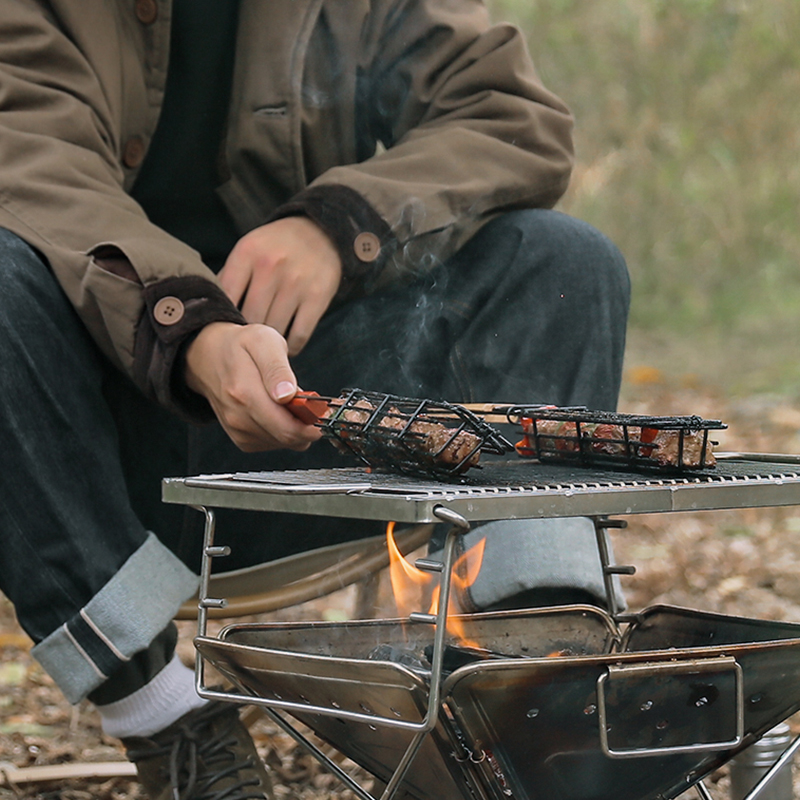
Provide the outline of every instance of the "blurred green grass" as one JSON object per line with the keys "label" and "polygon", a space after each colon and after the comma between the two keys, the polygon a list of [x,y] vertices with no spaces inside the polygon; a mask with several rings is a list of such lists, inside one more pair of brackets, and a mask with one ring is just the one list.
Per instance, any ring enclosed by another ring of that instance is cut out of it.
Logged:
{"label": "blurred green grass", "polygon": [[597,226],[618,244],[628,261],[634,287],[627,364],[656,366],[669,374],[695,373],[731,395],[771,392],[800,398],[800,102],[800,2],[792,0],[492,0],[493,18],[516,22],[525,32],[542,81],[568,103],[576,116],[577,166],[569,193],[558,207]]}

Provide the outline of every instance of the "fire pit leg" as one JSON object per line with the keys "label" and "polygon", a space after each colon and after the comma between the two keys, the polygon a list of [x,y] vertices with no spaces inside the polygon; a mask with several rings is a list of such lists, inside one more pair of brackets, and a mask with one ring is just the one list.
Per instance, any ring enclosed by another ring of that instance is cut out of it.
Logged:
{"label": "fire pit leg", "polygon": [[318,747],[282,717],[276,710],[262,706],[262,710],[285,732],[290,736],[308,752],[326,769],[336,777],[362,800],[376,800],[374,796],[368,792],[362,787],[336,763],[322,752]]}
{"label": "fire pit leg", "polygon": [[[203,513],[205,517],[203,557],[201,569],[197,618],[197,635],[201,637],[207,636],[208,608],[225,608],[228,602],[224,599],[211,598],[208,596],[211,573],[212,558],[225,556],[230,554],[230,548],[226,546],[215,546],[214,541],[216,522],[216,516],[214,510],[201,506],[192,506],[197,510]],[[196,653],[195,682],[197,693],[204,697],[204,662],[199,652]]]}
{"label": "fire pit leg", "polygon": [[796,737],[792,743],[783,753],[780,757],[759,780],[743,800],[759,800],[767,792],[772,788],[774,779],[784,768],[787,764],[791,763],[800,748],[800,737]]}
{"label": "fire pit leg", "polygon": [[592,517],[595,528],[597,545],[601,561],[606,598],[608,610],[616,623],[629,621],[627,617],[621,613],[623,609],[618,600],[614,584],[614,576],[621,575],[633,575],[637,569],[633,566],[612,564],[610,550],[607,535],[607,530],[613,528],[627,528],[627,522],[623,520],[613,520],[606,517]]}
{"label": "fire pit leg", "polygon": [[[393,797],[425,738],[436,725],[440,703],[444,653],[445,649],[446,621],[449,602],[451,578],[455,557],[457,538],[470,531],[470,524],[463,516],[443,506],[437,506],[433,513],[439,519],[452,525],[447,534],[444,545],[439,607],[436,615],[411,614],[412,619],[429,622],[435,625],[431,665],[430,689],[426,713],[420,730],[416,733],[387,784],[380,800],[389,800]],[[428,568],[434,568],[432,564]]]}
{"label": "fire pit leg", "polygon": [[712,796],[708,790],[705,786],[701,780],[695,786],[698,796],[703,800],[713,800]]}

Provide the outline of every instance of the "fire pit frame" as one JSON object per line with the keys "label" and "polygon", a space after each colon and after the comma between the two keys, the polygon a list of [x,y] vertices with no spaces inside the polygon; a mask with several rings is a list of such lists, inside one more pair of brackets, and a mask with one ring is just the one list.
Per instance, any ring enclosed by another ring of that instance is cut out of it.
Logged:
{"label": "fire pit frame", "polygon": [[[229,548],[214,545],[216,507],[290,512],[414,522],[449,522],[441,563],[420,559],[416,567],[441,573],[441,601],[436,615],[413,613],[412,621],[430,623],[434,628],[428,705],[421,721],[386,717],[217,690],[205,685],[205,662],[199,651],[197,656],[196,689],[205,698],[259,705],[285,731],[363,800],[376,799],[277,711],[281,710],[336,716],[357,722],[400,728],[413,732],[412,740],[381,795],[381,800],[392,800],[426,736],[434,729],[440,709],[444,650],[450,583],[458,538],[470,529],[470,521],[515,518],[550,518],[587,515],[594,520],[610,611],[615,623],[635,619],[614,608],[613,576],[633,573],[634,567],[611,564],[605,533],[608,527],[625,527],[625,521],[609,519],[607,515],[800,505],[800,456],[731,453],[717,455],[722,468],[717,474],[651,478],[623,476],[596,480],[589,469],[585,481],[545,482],[517,486],[409,485],[405,476],[400,488],[378,475],[355,474],[352,470],[309,471],[302,473],[251,473],[164,479],[162,486],[163,501],[192,506],[205,515],[204,547],[198,606],[198,642],[207,639],[208,609],[225,607],[225,599],[208,596],[212,559],[229,554]],[[735,746],[743,741],[741,679],[737,678],[736,736],[727,743],[692,744],[670,749],[671,753]],[[800,747],[800,736],[748,796],[753,799]],[[601,736],[605,753],[614,759],[654,753],[615,752]],[[710,797],[700,781],[695,785],[701,798]],[[744,465],[744,470],[727,470],[727,463]]]}

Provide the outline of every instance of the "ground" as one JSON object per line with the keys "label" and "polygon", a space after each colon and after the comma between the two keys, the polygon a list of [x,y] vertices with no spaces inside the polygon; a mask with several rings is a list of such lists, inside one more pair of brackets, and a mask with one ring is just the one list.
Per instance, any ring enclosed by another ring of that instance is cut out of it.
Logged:
{"label": "ground", "polygon": [[[616,561],[637,566],[636,575],[623,578],[629,605],[635,609],[661,602],[752,617],[800,621],[800,510],[790,508],[630,517],[628,529],[614,533]],[[95,710],[87,702],[71,708],[29,654],[30,642],[16,624],[11,605],[0,596],[0,762],[17,767],[117,760],[124,758],[117,743],[101,735]],[[800,408],[779,398],[762,396],[745,400],[729,399],[688,378],[675,389],[676,381],[665,381],[657,371],[641,367],[629,373],[621,410],[642,413],[689,413],[722,420],[730,427],[719,436],[721,450],[800,452]],[[261,719],[254,727],[257,746],[275,775],[277,799],[295,797],[305,800],[352,796],[289,739]],[[142,797],[130,778],[111,778],[100,780],[77,780],[0,786],[0,800],[47,798],[63,800],[137,800]],[[351,589],[281,615],[341,618],[353,612],[354,593]],[[715,800],[728,798],[726,769],[712,776],[709,787]],[[190,660],[192,623],[182,623],[181,655]],[[794,731],[800,733],[800,725],[791,720]]]}

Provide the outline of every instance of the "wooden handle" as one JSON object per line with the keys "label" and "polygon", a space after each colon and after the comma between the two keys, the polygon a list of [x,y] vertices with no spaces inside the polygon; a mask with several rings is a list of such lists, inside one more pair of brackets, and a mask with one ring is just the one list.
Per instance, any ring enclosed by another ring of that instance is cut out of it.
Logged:
{"label": "wooden handle", "polygon": [[[484,421],[490,424],[501,424],[509,422],[505,412],[513,406],[513,404],[505,403],[478,403],[452,403],[477,415]],[[445,417],[448,415],[441,415]]]}

